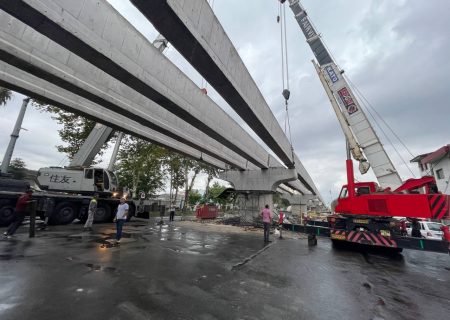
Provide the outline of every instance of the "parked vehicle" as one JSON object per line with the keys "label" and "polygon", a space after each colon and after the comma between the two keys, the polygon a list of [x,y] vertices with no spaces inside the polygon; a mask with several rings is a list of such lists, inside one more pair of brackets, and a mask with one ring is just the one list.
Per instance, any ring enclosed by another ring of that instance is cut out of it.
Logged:
{"label": "parked vehicle", "polygon": [[[442,240],[443,234],[441,228],[443,224],[435,222],[427,221],[418,221],[420,225],[420,232],[423,238],[430,239],[438,240]],[[407,230],[408,236],[411,236],[411,232],[412,230],[411,225],[407,226]]]}

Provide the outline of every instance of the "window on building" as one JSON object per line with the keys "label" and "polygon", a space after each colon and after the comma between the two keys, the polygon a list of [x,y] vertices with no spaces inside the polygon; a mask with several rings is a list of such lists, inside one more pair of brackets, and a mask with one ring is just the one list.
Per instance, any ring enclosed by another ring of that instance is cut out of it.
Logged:
{"label": "window on building", "polygon": [[436,176],[438,180],[443,179],[445,178],[444,173],[442,168],[437,170],[436,171]]}

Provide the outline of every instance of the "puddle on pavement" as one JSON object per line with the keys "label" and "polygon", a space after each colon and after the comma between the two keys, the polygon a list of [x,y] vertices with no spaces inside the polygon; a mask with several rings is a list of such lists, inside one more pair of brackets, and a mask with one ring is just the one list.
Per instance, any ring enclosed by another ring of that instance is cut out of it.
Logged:
{"label": "puddle on pavement", "polygon": [[113,267],[103,267],[99,265],[91,264],[93,263],[89,263],[84,265],[91,270],[90,271],[98,272],[100,271],[108,273],[119,273],[119,271],[117,268]]}
{"label": "puddle on pavement", "polygon": [[21,259],[25,257],[24,255],[19,255],[5,254],[1,254],[0,256],[0,260],[8,260],[17,259]]}

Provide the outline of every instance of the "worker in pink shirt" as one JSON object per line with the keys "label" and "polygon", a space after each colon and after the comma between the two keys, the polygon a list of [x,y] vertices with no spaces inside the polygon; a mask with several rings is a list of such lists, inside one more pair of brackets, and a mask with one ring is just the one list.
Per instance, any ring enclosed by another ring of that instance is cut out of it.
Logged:
{"label": "worker in pink shirt", "polygon": [[272,215],[271,211],[269,208],[269,204],[268,206],[266,203],[265,208],[263,208],[261,212],[264,228],[264,241],[265,243],[270,242],[269,239],[270,223],[271,225]]}

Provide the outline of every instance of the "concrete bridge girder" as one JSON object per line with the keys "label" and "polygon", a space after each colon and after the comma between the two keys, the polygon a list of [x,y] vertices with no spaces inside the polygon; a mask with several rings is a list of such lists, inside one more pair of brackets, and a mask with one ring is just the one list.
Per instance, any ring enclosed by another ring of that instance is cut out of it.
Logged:
{"label": "concrete bridge girder", "polygon": [[[213,157],[220,157],[233,167],[244,169],[256,167],[243,158],[197,129],[193,127],[146,98],[125,86],[117,80],[86,62],[6,13],[0,11],[0,21],[8,21],[8,24],[0,23],[0,58],[17,66],[60,85],[100,104],[105,108],[116,110],[120,107],[135,113],[134,119],[142,124],[159,131],[177,140]],[[76,72],[74,65],[85,71],[82,75]],[[31,40],[45,45],[39,47],[30,42]],[[65,57],[66,65],[60,62],[61,57]],[[46,69],[51,75],[41,71]]]}
{"label": "concrete bridge girder", "polygon": [[143,126],[121,115],[116,114],[107,111],[87,100],[43,80],[35,77],[21,70],[0,61],[0,86],[7,87],[29,96],[70,111],[75,111],[98,122],[141,138],[155,143],[193,158],[198,159],[202,158],[203,161],[218,168],[227,169],[226,163],[203,153],[176,140],[165,136],[158,132]]}
{"label": "concrete bridge girder", "polygon": [[152,1],[140,0],[130,0],[186,59],[199,71],[218,92],[269,146],[287,166],[292,165],[293,161],[289,142],[280,126],[248,71],[234,46],[206,0],[190,1],[168,0],[156,0]]}
{"label": "concrete bridge girder", "polygon": [[243,192],[248,191],[254,193],[275,193],[279,185],[283,183],[297,180],[297,174],[295,169],[290,169],[279,167],[273,167],[268,169],[258,170],[247,170],[243,171],[229,170],[219,173],[219,178],[230,182],[238,192]]}
{"label": "concrete bridge girder", "polygon": [[261,138],[283,162],[289,168],[296,168],[299,180],[304,184],[311,193],[319,194],[317,188],[296,154],[292,154],[290,143],[250,74],[244,64],[237,51],[206,0],[190,1],[168,0],[130,0],[171,43],[217,91],[241,117]]}
{"label": "concrete bridge girder", "polygon": [[79,9],[62,0],[20,0],[12,2],[0,0],[0,7],[4,10],[92,64],[163,107],[261,168],[269,167],[267,152],[242,128],[207,96],[198,90],[198,87],[125,20],[105,1],[86,0]]}

